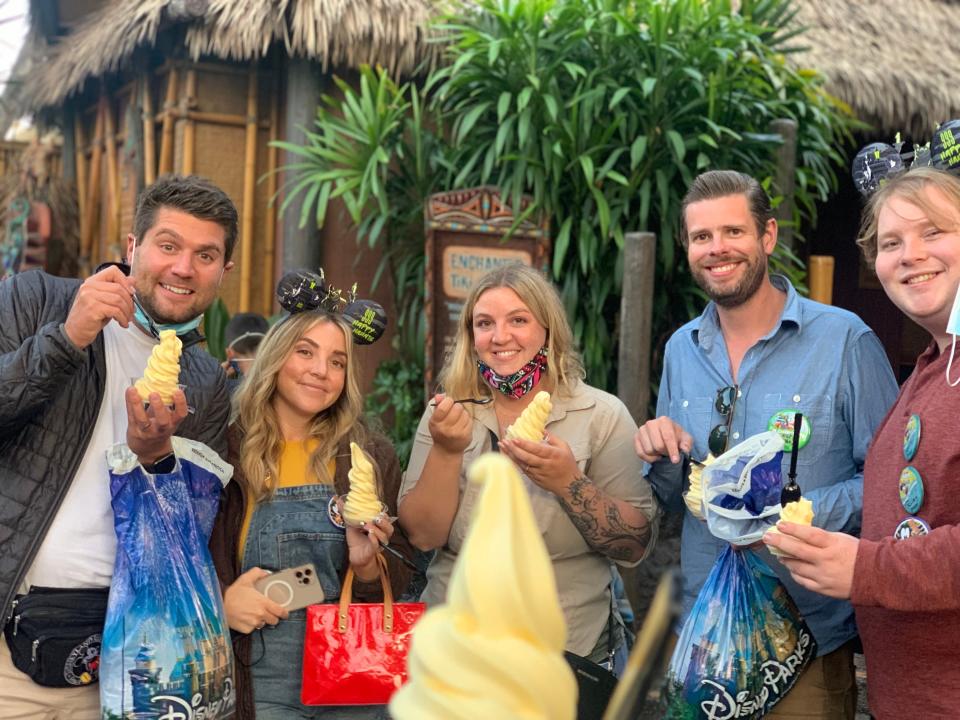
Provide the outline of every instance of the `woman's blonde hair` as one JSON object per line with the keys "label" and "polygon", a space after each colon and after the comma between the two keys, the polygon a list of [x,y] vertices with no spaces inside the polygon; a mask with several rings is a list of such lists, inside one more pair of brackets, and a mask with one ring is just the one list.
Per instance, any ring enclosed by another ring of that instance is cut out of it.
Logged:
{"label": "woman's blonde hair", "polygon": [[569,396],[575,386],[585,376],[580,356],[574,345],[573,336],[559,295],[555,287],[541,272],[523,264],[512,264],[492,270],[482,277],[472,289],[462,309],[458,322],[454,350],[440,374],[439,381],[445,393],[458,397],[490,397],[493,390],[482,380],[477,367],[477,355],[474,347],[473,312],[478,299],[486,291],[497,288],[507,288],[515,292],[547,332],[547,362],[546,379],[554,391]]}
{"label": "woman's blonde hair", "polygon": [[[871,197],[863,212],[857,243],[863,252],[865,259],[870,267],[875,265],[878,249],[879,216],[885,204],[894,197],[900,198],[920,208],[932,223],[943,230],[958,230],[957,215],[960,210],[960,178],[928,166],[913,169],[886,182]],[[948,198],[951,207],[944,208],[926,194],[926,190],[931,187],[936,188]]]}
{"label": "woman's blonde hair", "polygon": [[250,496],[257,501],[268,499],[276,489],[279,459],[282,452],[284,440],[273,403],[278,374],[299,340],[317,325],[331,322],[343,331],[346,346],[347,362],[344,389],[333,405],[317,414],[312,421],[307,435],[319,443],[309,458],[309,471],[321,481],[333,483],[327,465],[335,456],[340,443],[346,438],[362,445],[366,438],[366,430],[361,418],[363,403],[358,381],[359,371],[354,351],[350,326],[342,316],[316,311],[294,315],[270,329],[261,344],[252,366],[234,397],[235,420],[243,436],[240,449],[241,478]]}

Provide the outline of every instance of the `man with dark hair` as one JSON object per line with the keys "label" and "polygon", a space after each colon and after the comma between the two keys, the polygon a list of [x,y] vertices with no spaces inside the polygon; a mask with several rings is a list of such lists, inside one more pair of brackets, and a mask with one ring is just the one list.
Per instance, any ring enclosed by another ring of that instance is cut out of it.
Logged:
{"label": "man with dark hair", "polygon": [[260,344],[269,328],[269,324],[265,318],[257,313],[243,312],[234,315],[229,321],[226,327],[224,340],[226,345],[225,350],[226,360],[223,364],[228,380],[228,389],[232,395],[233,391],[238,387],[240,381],[248,371],[255,357]]}
{"label": "man with dark hair", "polygon": [[[35,589],[107,588],[112,580],[116,546],[106,453],[115,443],[126,443],[148,474],[167,473],[177,464],[171,441],[172,434],[199,441],[225,456],[228,403],[224,376],[216,361],[195,344],[202,339],[196,329],[205,310],[215,298],[224,273],[231,269],[230,257],[237,234],[237,212],[229,198],[209,182],[195,177],[164,176],[142,192],[126,249],[130,268],[110,264],[82,282],[31,271],[0,282],[0,508],[0,601],[8,644],[0,644],[0,717],[100,718],[98,689],[94,683],[99,634],[85,639],[81,651],[88,672],[66,672],[54,681],[37,670],[38,659],[11,655],[13,635],[31,630],[15,610],[29,591],[33,611],[68,595],[52,593],[47,601]],[[154,392],[146,412],[131,379],[141,376],[161,329],[175,330],[183,344],[179,381],[188,388],[174,392],[171,408]],[[48,611],[47,627],[34,643],[69,651],[74,638],[58,638],[59,628]],[[67,614],[90,611],[68,607]]]}
{"label": "man with dark hair", "polygon": [[[636,434],[636,448],[661,505],[685,514],[680,548],[684,585],[684,616],[688,614],[724,544],[686,508],[681,497],[687,483],[685,455],[699,461],[718,455],[754,434],[780,427],[792,428],[795,412],[804,414],[798,454],[798,473],[804,496],[812,502],[817,527],[857,533],[861,525],[863,463],[870,440],[896,395],[897,387],[884,351],[874,333],[854,314],[800,297],[785,277],[768,274],[768,260],[776,245],[778,228],[765,192],[752,177],[732,171],[710,171],[696,178],[683,202],[682,240],[694,279],[711,300],[701,315],[677,330],[667,343],[655,419],[644,424]],[[819,656],[767,718],[854,719],[856,701],[852,643],[857,633],[851,604],[804,590],[778,563],[772,563],[801,611],[816,640]],[[790,454],[785,451],[783,473],[786,478]]]}

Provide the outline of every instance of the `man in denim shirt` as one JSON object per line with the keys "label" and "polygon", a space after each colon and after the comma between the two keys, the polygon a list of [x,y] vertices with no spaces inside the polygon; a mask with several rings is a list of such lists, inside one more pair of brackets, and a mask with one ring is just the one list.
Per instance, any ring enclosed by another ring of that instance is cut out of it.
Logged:
{"label": "man in denim shirt", "polygon": [[[857,534],[861,522],[863,461],[872,436],[897,394],[897,385],[882,347],[874,333],[852,313],[801,298],[785,277],[767,274],[768,259],[777,242],[777,227],[766,193],[753,178],[733,171],[711,171],[696,177],[682,205],[681,237],[695,281],[711,299],[701,316],[681,327],[667,342],[656,417],[637,430],[636,446],[660,503],[668,509],[685,511],[681,543],[681,559],[684,582],[684,613],[686,617],[724,544],[710,534],[706,524],[686,511],[681,497],[687,486],[681,452],[703,461],[710,450],[714,455],[801,412],[810,436],[801,438],[797,478],[815,513],[815,526]],[[779,563],[771,563],[801,610],[817,642],[819,656],[767,718],[854,719],[856,696],[851,642],[857,633],[851,604],[801,589]],[[790,454],[785,451],[783,473],[786,478]],[[756,549],[769,561],[765,548]]]}

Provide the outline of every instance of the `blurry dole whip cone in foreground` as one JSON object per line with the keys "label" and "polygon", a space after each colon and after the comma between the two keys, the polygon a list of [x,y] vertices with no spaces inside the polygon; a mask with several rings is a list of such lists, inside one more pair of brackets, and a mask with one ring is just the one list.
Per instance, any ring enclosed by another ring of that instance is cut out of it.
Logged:
{"label": "blurry dole whip cone in foreground", "polygon": [[545,391],[540,391],[534,396],[533,400],[522,412],[515,422],[506,429],[506,439],[514,439],[518,438],[535,442],[540,442],[544,437],[546,423],[552,407],[550,394]]}
{"label": "blurry dole whip cone in foreground", "polygon": [[348,524],[357,527],[372,520],[385,511],[386,507],[378,496],[375,475],[373,465],[360,446],[351,441],[351,468],[348,474],[350,488],[344,501],[343,510],[343,518]]}
{"label": "blurry dole whip cone in foreground", "polygon": [[182,343],[174,330],[161,330],[160,335],[160,343],[153,348],[142,378],[135,382],[135,387],[143,401],[148,403],[150,394],[155,392],[159,394],[164,404],[171,405],[173,401],[173,394],[179,387],[178,382],[180,371],[180,366],[179,362],[182,351]]}
{"label": "blurry dole whip cone in foreground", "polygon": [[415,628],[408,663],[409,681],[392,698],[389,709],[392,720],[574,720],[577,702],[577,686],[571,670],[563,656],[567,628],[558,600],[553,570],[519,473],[507,457],[490,453],[479,458],[468,471],[469,481],[483,484],[472,524],[451,576],[446,604],[430,609]]}

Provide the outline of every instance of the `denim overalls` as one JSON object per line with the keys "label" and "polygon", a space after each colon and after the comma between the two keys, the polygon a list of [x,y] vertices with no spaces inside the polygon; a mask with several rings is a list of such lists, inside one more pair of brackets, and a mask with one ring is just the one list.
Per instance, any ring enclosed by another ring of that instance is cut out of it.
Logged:
{"label": "denim overalls", "polygon": [[[244,572],[256,566],[269,570],[278,570],[310,562],[314,564],[325,595],[325,603],[338,602],[340,593],[339,569],[346,563],[347,551],[344,531],[333,524],[328,513],[328,505],[335,492],[333,485],[310,484],[302,486],[278,488],[271,500],[259,504],[254,511],[244,547],[242,568]],[[276,720],[292,718],[340,718],[354,720],[373,720],[386,717],[385,707],[371,706],[347,707],[310,707],[299,704],[306,609],[292,612],[275,627],[267,626],[261,631],[264,643],[263,656],[250,668],[258,720]],[[257,658],[258,639],[253,638],[252,658]]]}

